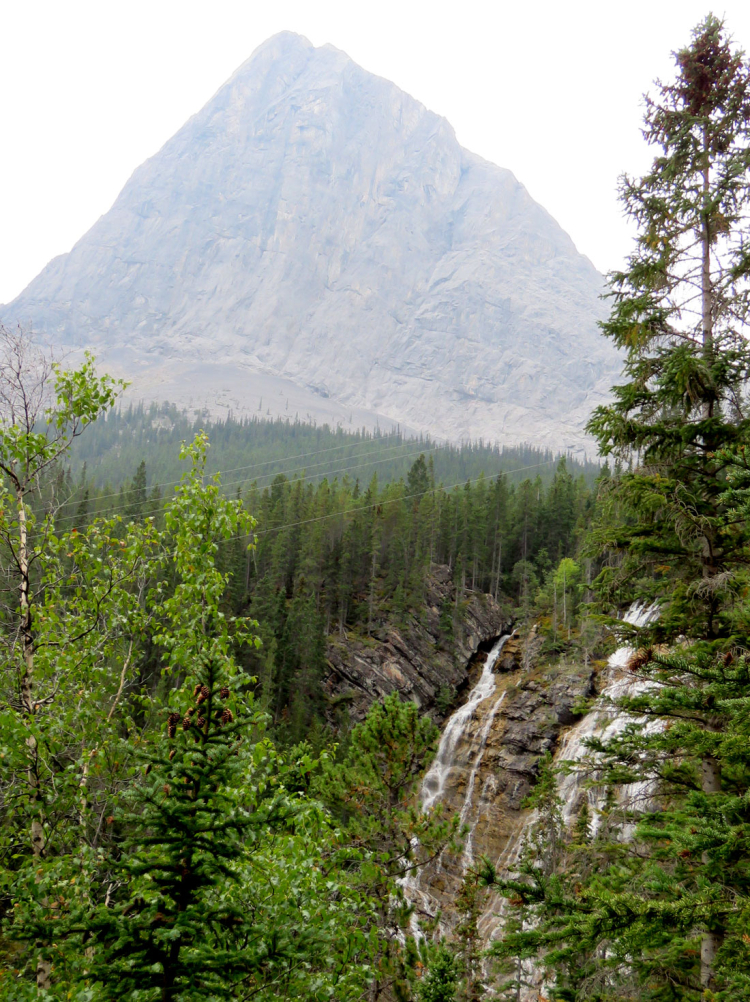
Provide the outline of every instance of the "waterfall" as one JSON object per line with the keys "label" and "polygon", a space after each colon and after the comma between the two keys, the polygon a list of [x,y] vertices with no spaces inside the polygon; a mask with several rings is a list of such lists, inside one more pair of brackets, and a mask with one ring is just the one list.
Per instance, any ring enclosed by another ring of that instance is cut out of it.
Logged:
{"label": "waterfall", "polygon": [[[442,803],[459,816],[461,827],[469,828],[462,854],[445,853],[401,881],[406,898],[416,906],[412,919],[412,933],[421,935],[416,911],[434,918],[439,911],[446,916],[437,929],[441,935],[451,935],[451,906],[466,871],[474,864],[475,853],[492,855],[499,871],[512,871],[522,851],[526,833],[537,818],[535,813],[519,815],[504,828],[496,812],[498,753],[498,735],[503,733],[497,722],[509,688],[518,684],[519,674],[497,676],[494,669],[509,634],[496,641],[466,702],[454,712],[445,724],[435,759],[424,778],[420,793],[423,811]],[[583,763],[588,753],[585,740],[595,735],[608,739],[621,732],[633,718],[614,707],[612,701],[641,691],[650,684],[623,673],[632,648],[624,644],[609,658],[603,689],[590,712],[565,732],[555,755],[556,762]],[[606,792],[586,787],[584,769],[574,767],[558,779],[558,792],[563,803],[562,814],[566,825],[572,824],[584,796],[588,798],[594,831],[600,822]],[[479,922],[480,932],[487,943],[499,933],[506,901],[493,892]],[[623,621],[637,628],[646,625],[656,614],[655,608],[635,604],[625,616]],[[647,801],[654,793],[649,783],[635,783],[624,792],[623,805]],[[489,775],[481,782],[483,768]]]}
{"label": "waterfall", "polygon": [[[456,752],[478,707],[492,696],[496,687],[494,666],[505,643],[511,635],[505,635],[496,642],[485,661],[480,679],[471,691],[465,704],[458,708],[449,719],[443,731],[436,756],[422,783],[421,794],[422,811],[427,811],[442,799],[448,774],[455,764]],[[476,774],[498,703],[496,704],[480,734],[480,746],[475,756],[470,779],[472,794]]]}
{"label": "waterfall", "polygon": [[[436,755],[423,780],[420,793],[422,810],[427,811],[443,801],[453,773],[459,776],[464,770],[467,776],[459,810],[460,824],[469,826],[469,834],[460,861],[462,873],[470,865],[473,859],[471,839],[478,812],[474,804],[476,781],[493,723],[505,697],[505,691],[496,694],[497,680],[494,667],[505,644],[512,634],[507,634],[496,641],[486,659],[479,679],[470,692],[466,702],[451,715],[443,730]],[[430,893],[436,883],[443,884],[451,875],[445,873],[442,853],[429,867],[405,878],[401,882],[406,897],[426,914],[433,915],[439,906]],[[415,913],[412,917],[412,931],[417,937],[421,935]],[[472,729],[481,720],[477,735],[470,734]]]}
{"label": "waterfall", "polygon": [[[589,752],[585,741],[595,735],[607,741],[622,732],[629,723],[639,720],[645,728],[659,727],[659,721],[649,721],[626,714],[613,705],[613,701],[644,691],[651,683],[622,673],[633,650],[630,645],[622,645],[609,657],[607,667],[608,677],[591,711],[567,731],[555,755],[556,762],[583,763]],[[561,813],[566,828],[574,821],[584,795],[589,800],[591,830],[595,833],[601,822],[601,813],[605,805],[606,791],[586,787],[586,780],[591,776],[585,770],[573,770],[557,778],[558,794],[562,802]],[[494,895],[479,926],[487,943],[496,937],[501,929],[507,901]],[[506,872],[512,871],[523,849],[526,831],[539,819],[534,810],[525,820],[513,845],[509,844],[496,866]],[[620,807],[644,806],[654,796],[651,780],[628,785],[619,792]],[[528,982],[518,995],[520,1002],[531,1002],[545,995],[543,979],[532,961],[523,961],[522,968]],[[645,626],[658,615],[657,607],[636,603],[625,614],[623,621],[637,628]],[[627,837],[629,826],[623,826],[623,836]]]}
{"label": "waterfall", "polygon": [[[610,740],[624,731],[627,725],[637,720],[647,728],[658,727],[658,722],[635,718],[619,710],[612,702],[627,696],[633,696],[647,689],[650,683],[621,673],[633,650],[628,644],[617,649],[608,660],[609,677],[591,711],[567,733],[556,755],[559,762],[583,762],[589,752],[585,741],[595,735],[604,740]],[[566,827],[572,822],[581,802],[582,796],[586,796],[590,807],[592,833],[596,832],[600,824],[606,793],[596,788],[586,789],[584,785],[588,776],[582,770],[573,770],[558,778],[558,792],[562,802],[562,816]],[[650,781],[643,781],[624,787],[620,795],[620,805],[624,807],[647,802],[653,793]],[[657,613],[655,607],[635,603],[626,614],[623,621],[638,628],[645,626]]]}

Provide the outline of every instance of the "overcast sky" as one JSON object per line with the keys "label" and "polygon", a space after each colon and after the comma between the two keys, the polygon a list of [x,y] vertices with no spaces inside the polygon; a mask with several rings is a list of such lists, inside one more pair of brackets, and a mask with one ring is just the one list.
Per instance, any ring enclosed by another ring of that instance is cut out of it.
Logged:
{"label": "overcast sky", "polygon": [[[620,264],[631,239],[616,199],[617,176],[623,171],[642,172],[650,156],[641,139],[642,96],[657,76],[670,77],[673,50],[689,42],[690,29],[711,8],[693,0],[505,2],[394,0],[92,0],[5,0],[0,3],[0,142],[0,303],[12,300],[52,257],[66,251],[109,208],[132,171],[163,144],[267,37],[285,28],[305,35],[316,45],[331,42],[369,70],[390,79],[452,123],[463,146],[511,170],[572,236],[577,246],[603,271]],[[750,50],[750,0],[724,0],[713,12],[724,16],[738,44]]]}

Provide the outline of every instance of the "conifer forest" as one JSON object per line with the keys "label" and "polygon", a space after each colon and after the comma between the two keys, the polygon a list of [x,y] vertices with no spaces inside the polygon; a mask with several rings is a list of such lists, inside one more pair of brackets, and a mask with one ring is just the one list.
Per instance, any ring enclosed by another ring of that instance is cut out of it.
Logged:
{"label": "conifer forest", "polygon": [[[478,442],[457,446],[395,432],[348,431],[267,418],[212,420],[205,414],[122,404],[123,383],[99,370],[91,354],[70,365],[25,328],[0,327],[0,1001],[5,1002],[194,1002],[300,1000],[307,1002],[750,1002],[750,243],[750,63],[719,19],[709,14],[675,56],[671,79],[654,84],[645,106],[643,135],[653,157],[647,174],[621,178],[619,198],[637,233],[626,265],[608,276],[607,317],[599,326],[624,359],[621,381],[588,421],[594,457]],[[450,773],[463,740],[471,750],[461,779]],[[491,714],[471,715],[494,692]]]}

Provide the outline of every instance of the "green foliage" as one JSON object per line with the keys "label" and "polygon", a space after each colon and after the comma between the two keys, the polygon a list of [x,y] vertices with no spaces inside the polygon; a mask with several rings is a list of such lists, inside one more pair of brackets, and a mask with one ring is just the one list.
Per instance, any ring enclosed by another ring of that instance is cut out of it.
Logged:
{"label": "green foliage", "polygon": [[605,562],[596,586],[606,603],[638,595],[659,600],[659,616],[649,633],[667,641],[688,634],[674,648],[643,646],[630,658],[629,669],[640,683],[617,701],[622,727],[588,739],[590,779],[608,792],[594,819],[585,799],[570,827],[564,826],[549,771],[543,771],[535,796],[537,815],[516,875],[497,884],[515,909],[494,952],[515,974],[507,998],[534,971],[546,978],[548,997],[573,1002],[637,999],[647,1002],[721,1002],[750,998],[748,823],[750,770],[747,699],[750,665],[746,654],[731,650],[730,635],[747,639],[748,483],[744,446],[748,432],[743,399],[750,362],[743,326],[747,320],[750,262],[741,234],[750,204],[750,74],[741,54],[732,50],[721,23],[710,14],[695,30],[690,46],[676,54],[678,77],[647,104],[646,138],[661,148],[650,173],[639,181],[623,181],[623,201],[641,229],[637,246],[624,272],[612,276],[613,311],[603,330],[627,351],[627,384],[616,388],[613,404],[597,409],[589,426],[605,452],[627,466],[602,479],[591,549]]}
{"label": "green foliage", "polygon": [[375,971],[370,997],[377,1000],[385,992],[394,992],[397,998],[406,998],[414,976],[415,954],[403,932],[407,928],[412,909],[405,899],[403,881],[436,856],[455,838],[458,819],[444,819],[439,808],[425,814],[414,804],[418,784],[434,752],[438,730],[427,717],[421,717],[414,702],[402,702],[396,692],[373,706],[365,721],[353,729],[346,753],[340,762],[327,760],[314,784],[314,789],[344,826],[343,839],[360,857],[350,874],[351,886],[374,904],[371,922],[375,946],[373,960]]}
{"label": "green foliage", "polygon": [[588,426],[603,454],[616,456],[623,469],[602,486],[601,517],[592,538],[592,550],[605,558],[606,567],[597,583],[605,602],[621,602],[636,596],[660,599],[659,634],[668,640],[682,633],[715,637],[732,634],[734,606],[743,586],[748,536],[745,524],[720,519],[726,469],[720,450],[747,442],[749,428],[743,396],[750,369],[750,351],[744,331],[750,302],[750,257],[743,236],[750,204],[750,80],[743,54],[733,49],[721,22],[711,14],[696,28],[690,45],[676,54],[677,79],[661,87],[657,99],[648,99],[644,136],[658,151],[650,171],[640,180],[622,179],[621,199],[640,232],[626,269],[609,276],[613,309],[602,330],[627,352],[625,370],[628,381],[614,388],[614,403],[596,409]]}
{"label": "green foliage", "polygon": [[[297,420],[270,419],[262,415],[241,419],[212,420],[208,413],[188,415],[169,404],[117,409],[95,423],[85,437],[77,442],[69,461],[76,481],[86,469],[86,480],[95,491],[107,485],[130,487],[129,480],[144,457],[153,480],[173,486],[180,478],[178,455],[180,444],[206,429],[213,444],[206,469],[210,475],[221,470],[228,489],[241,484],[243,491],[255,480],[260,490],[269,485],[280,472],[290,479],[303,476],[306,482],[340,479],[346,474],[366,485],[375,474],[384,483],[408,479],[409,471],[422,452],[427,479],[446,484],[464,483],[483,474],[492,478],[505,471],[509,483],[518,483],[526,477],[539,474],[545,486],[551,481],[557,459],[552,452],[532,446],[506,447],[479,442],[457,446],[436,443],[427,438],[410,439],[398,432],[385,433],[307,424]],[[567,460],[575,479],[582,475],[590,486],[600,471],[596,462]]]}
{"label": "green foliage", "polygon": [[445,945],[440,944],[435,951],[427,969],[420,982],[417,989],[417,999],[421,1002],[454,1002],[457,998],[457,974],[455,957]]}
{"label": "green foliage", "polygon": [[[366,981],[368,945],[363,927],[370,905],[336,876],[340,865],[330,852],[338,837],[327,816],[299,792],[299,776],[308,776],[316,764],[304,753],[284,762],[264,732],[264,717],[256,708],[234,654],[243,645],[256,644],[255,624],[226,614],[227,573],[216,567],[221,541],[252,532],[253,522],[239,501],[224,498],[216,481],[204,483],[205,439],[200,438],[183,452],[193,463],[166,514],[165,555],[157,555],[156,569],[167,561],[168,574],[155,582],[148,599],[157,605],[157,623],[145,619],[138,605],[117,607],[131,634],[150,626],[166,667],[153,707],[158,727],[142,729],[128,713],[118,719],[127,736],[107,731],[123,687],[121,682],[102,731],[102,706],[92,691],[77,725],[113,763],[107,781],[97,832],[88,840],[86,819],[91,806],[80,786],[80,762],[71,763],[71,787],[81,800],[79,828],[67,824],[45,839],[44,852],[17,869],[5,883],[13,904],[7,934],[16,951],[13,973],[7,967],[0,983],[0,998],[34,998],[33,981],[44,971],[46,997],[104,999],[236,999],[238,991],[267,1000],[288,997],[329,998],[334,988],[342,1000],[360,994]],[[79,635],[72,647],[79,662],[91,657],[89,643],[100,656],[100,640]],[[77,539],[75,557],[81,566],[87,540]],[[106,649],[110,662],[123,656],[116,644]],[[49,593],[50,617],[60,603]],[[95,522],[88,535],[101,536],[101,525]],[[92,753],[82,756],[93,774]],[[117,558],[128,546],[117,539]],[[58,774],[55,786],[66,792]],[[104,569],[97,555],[92,565]]]}
{"label": "green foliage", "polygon": [[[549,574],[552,553],[563,558],[575,553],[577,529],[591,505],[584,478],[573,479],[567,460],[560,460],[550,483],[539,476],[516,485],[504,475],[490,481],[479,474],[479,461],[497,465],[527,460],[543,474],[551,471],[551,456],[502,452],[484,447],[437,450],[426,444],[426,452],[407,462],[395,457],[412,455],[398,437],[372,438],[278,423],[229,421],[211,428],[222,463],[239,464],[243,448],[262,458],[260,470],[271,471],[290,453],[298,458],[305,443],[323,457],[309,476],[265,473],[223,493],[240,499],[259,524],[251,552],[238,536],[221,542],[217,564],[231,576],[228,595],[233,613],[257,619],[263,646],[257,652],[249,647],[237,655],[246,674],[257,679],[257,700],[270,713],[274,737],[289,747],[330,725],[335,717],[323,696],[327,638],[353,631],[361,637],[376,634],[387,622],[407,627],[423,612],[426,580],[437,563],[450,567],[456,591],[440,604],[440,644],[450,651],[466,593],[483,590],[534,615],[539,583]],[[83,527],[98,515],[122,515],[126,523],[151,518],[161,530],[173,485],[164,494],[148,484],[162,469],[160,457],[178,434],[193,427],[175,411],[140,410],[114,415],[92,427],[86,448],[79,450],[90,462],[75,466],[77,483],[65,474],[56,489],[59,528]],[[373,477],[366,489],[335,470],[344,469],[353,448],[377,457],[375,470],[405,471],[400,479],[384,482]],[[92,465],[99,471],[110,449],[117,448],[117,477],[127,468],[124,457],[133,455],[132,477],[117,492],[88,480]],[[453,477],[467,470],[476,479],[449,490],[435,479],[439,468]],[[512,575],[520,559],[529,573]],[[148,671],[155,677],[153,658]]]}

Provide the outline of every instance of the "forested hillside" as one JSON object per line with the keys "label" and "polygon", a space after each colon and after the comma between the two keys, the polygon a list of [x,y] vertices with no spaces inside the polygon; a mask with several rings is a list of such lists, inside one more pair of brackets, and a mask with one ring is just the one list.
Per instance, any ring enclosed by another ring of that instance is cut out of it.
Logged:
{"label": "forested hillside", "polygon": [[[455,446],[424,438],[415,439],[395,433],[352,432],[326,425],[314,426],[302,422],[262,417],[213,421],[206,414],[189,416],[171,404],[140,406],[119,407],[102,416],[73,447],[66,463],[76,484],[83,474],[88,487],[118,489],[125,486],[143,460],[147,463],[147,486],[176,484],[182,472],[178,458],[180,445],[204,429],[210,436],[212,448],[206,464],[210,473],[222,471],[226,486],[268,485],[277,473],[314,481],[348,475],[352,481],[368,482],[375,473],[383,484],[406,476],[412,463],[422,453],[431,460],[435,481],[449,486],[483,475],[490,477],[502,471],[511,483],[539,475],[545,485],[551,479],[558,455],[535,446],[507,447],[477,442]],[[575,476],[583,475],[590,487],[599,472],[599,463],[568,456],[568,466]]]}
{"label": "forested hillside", "polygon": [[[487,591],[527,615],[540,585],[576,546],[576,532],[592,503],[582,475],[574,479],[561,459],[546,488],[540,476],[510,485],[503,474],[447,489],[436,483],[431,456],[412,459],[405,478],[362,486],[347,477],[314,483],[277,474],[269,486],[225,490],[207,471],[208,439],[199,433],[182,451],[183,478],[163,496],[147,490],[143,462],[124,494],[97,493],[80,477],[70,504],[69,447],[92,431],[117,396],[117,383],[95,375],[92,362],[66,373],[20,332],[3,331],[3,393],[8,415],[2,438],[2,464],[7,486],[3,521],[4,623],[2,830],[4,958],[0,988],[5,997],[183,998],[190,983],[195,997],[278,997],[282,975],[287,996],[357,998],[374,977],[406,987],[417,976],[393,938],[371,939],[391,923],[391,898],[413,864],[402,840],[442,850],[456,834],[455,821],[417,812],[411,800],[420,771],[434,750],[436,727],[393,694],[350,734],[337,757],[322,683],[328,634],[374,639],[381,626],[421,619],[428,576],[439,565],[447,569],[454,597],[441,609],[439,630],[448,644],[470,593]],[[304,936],[290,920],[288,908],[310,916]],[[262,891],[264,877],[272,878],[274,891]]]}
{"label": "forested hillside", "polygon": [[[282,422],[228,422],[211,426],[205,471],[225,463],[256,457],[248,468],[231,466],[221,478],[222,492],[238,500],[257,521],[256,531],[220,548],[219,565],[229,576],[232,611],[258,619],[263,648],[245,656],[246,670],[258,680],[258,692],[277,725],[292,714],[291,738],[300,741],[323,715],[321,680],[326,661],[326,636],[350,631],[367,636],[385,623],[400,624],[408,614],[419,613],[431,567],[445,564],[455,585],[455,601],[442,612],[447,636],[464,596],[477,590],[503,600],[526,616],[545,582],[551,587],[552,571],[576,550],[579,530],[592,513],[591,475],[597,468],[529,448],[504,451],[480,445],[457,448],[388,436],[352,435]],[[151,518],[161,528],[175,484],[167,479],[149,487],[148,469],[161,477],[179,472],[179,447],[185,436],[200,435],[200,425],[173,410],[141,409],[101,416],[73,445],[63,466],[50,470],[42,495],[60,530],[84,530],[101,516],[139,522]],[[307,461],[310,474],[261,472],[297,467]],[[102,469],[119,478],[119,491],[103,480]],[[122,478],[132,456],[134,476]],[[484,466],[509,472],[486,476]]]}

